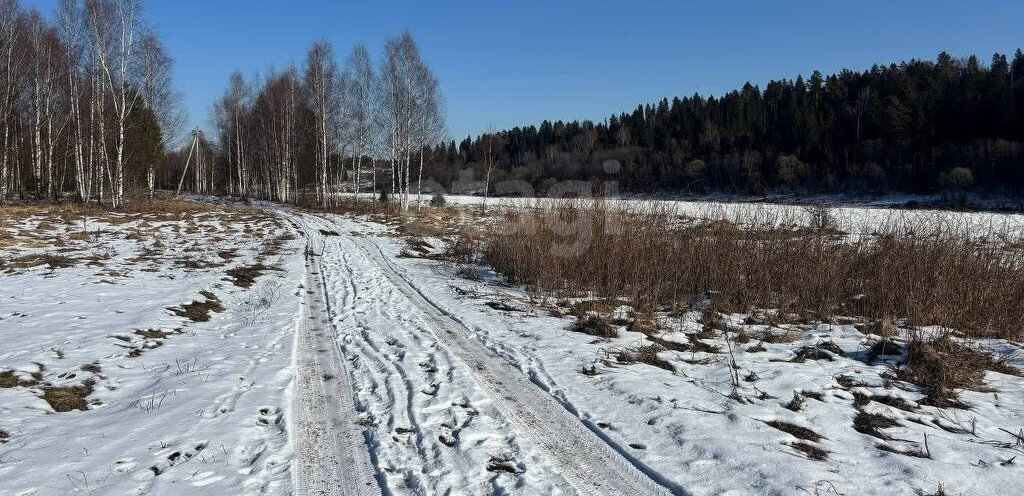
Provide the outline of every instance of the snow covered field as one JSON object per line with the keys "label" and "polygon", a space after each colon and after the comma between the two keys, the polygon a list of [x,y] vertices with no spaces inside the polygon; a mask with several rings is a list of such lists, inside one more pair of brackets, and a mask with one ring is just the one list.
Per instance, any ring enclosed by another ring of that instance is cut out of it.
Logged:
{"label": "snow covered field", "polygon": [[[988,371],[983,390],[961,393],[966,408],[940,408],[925,401],[922,390],[891,376],[902,356],[905,332],[892,338],[893,347],[877,354],[880,337],[861,321],[814,324],[732,316],[718,326],[704,326],[699,312],[660,316],[654,359],[632,360],[652,339],[634,329],[628,307],[601,309],[617,319],[618,337],[601,338],[571,330],[582,301],[557,301],[507,286],[485,268],[443,261],[444,240],[429,237],[413,251],[395,229],[366,217],[303,213],[277,207],[256,211],[217,207],[187,214],[106,214],[98,218],[50,214],[23,215],[0,225],[10,236],[0,237],[0,372],[0,443],[0,494],[778,494],[936,494],[1011,495],[1024,483],[1024,387],[1022,377]],[[86,388],[82,408],[60,413],[43,397],[55,387]],[[1018,344],[993,339],[982,344],[1021,367]],[[974,225],[1020,222],[1021,217],[979,213]],[[849,209],[850,222],[866,222],[883,214],[870,209]]]}
{"label": "snow covered field", "polygon": [[[0,282],[0,369],[17,380],[0,388],[0,494],[205,494],[284,493],[289,485],[290,449],[283,422],[297,304],[294,295],[302,262],[287,226],[263,212],[200,211],[180,214],[31,215],[6,221],[0,244],[0,265],[7,263]],[[60,413],[42,397],[49,387],[87,388],[82,404],[66,404]],[[274,268],[245,288],[246,280],[227,276],[231,269],[251,267],[256,260]]]}
{"label": "snow covered field", "polygon": [[[853,234],[870,234],[887,229],[891,230],[913,228],[923,226],[970,231],[980,236],[1024,236],[1024,213],[983,212],[960,212],[945,210],[894,208],[885,205],[873,206],[850,206],[838,204],[829,207],[829,212],[835,224],[835,228]],[[648,211],[652,209],[660,209],[680,215],[699,219],[747,222],[752,221],[802,225],[808,223],[809,217],[805,207],[800,205],[758,202],[695,201],[660,199],[623,199],[611,198],[607,200],[607,206],[632,211]],[[547,208],[560,201],[548,198],[489,198],[486,205],[493,208],[536,207]],[[446,203],[462,206],[479,206],[484,200],[481,196],[445,195]],[[430,197],[424,194],[423,201],[428,202]]]}

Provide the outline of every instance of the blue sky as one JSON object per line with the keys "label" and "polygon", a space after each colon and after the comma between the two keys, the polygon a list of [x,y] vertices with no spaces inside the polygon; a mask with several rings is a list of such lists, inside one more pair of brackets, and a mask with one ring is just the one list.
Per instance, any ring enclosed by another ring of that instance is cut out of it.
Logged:
{"label": "blue sky", "polygon": [[[1024,46],[1024,2],[1017,0],[964,1],[934,0],[928,2],[863,0],[854,2],[806,1],[557,1],[514,0],[493,4],[477,1],[158,0],[146,2],[147,19],[160,32],[176,62],[176,82],[185,97],[192,125],[209,126],[209,105],[224,91],[229,73],[237,68],[248,76],[300,62],[310,42],[322,35],[333,41],[341,62],[356,41],[363,41],[377,58],[386,38],[408,27],[419,42],[424,56],[439,77],[447,101],[449,132],[455,140],[494,127],[536,124],[545,119],[599,119],[663,97],[694,94],[720,94],[750,81],[761,85],[769,79],[794,77],[818,69],[828,74],[844,67],[856,69],[912,58],[932,58],[944,49],[959,57],[974,53],[988,61],[994,51],[1009,52]],[[50,13],[57,0],[22,0],[24,5]]]}

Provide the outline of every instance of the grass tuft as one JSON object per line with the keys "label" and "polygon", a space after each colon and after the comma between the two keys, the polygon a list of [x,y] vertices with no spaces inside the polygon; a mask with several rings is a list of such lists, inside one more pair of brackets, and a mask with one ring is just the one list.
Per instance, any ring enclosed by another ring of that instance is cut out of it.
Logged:
{"label": "grass tuft", "polygon": [[959,390],[987,391],[984,381],[985,371],[991,371],[1018,376],[1022,375],[1020,370],[994,357],[986,351],[958,342],[948,332],[930,340],[920,335],[914,337],[908,345],[906,362],[897,370],[897,378],[918,385],[926,390],[928,404],[943,407],[960,407],[964,406],[958,401]]}
{"label": "grass tuft", "polygon": [[787,433],[799,439],[808,441],[817,442],[823,437],[807,428],[783,421],[775,420],[764,422],[768,425],[774,428]]}
{"label": "grass tuft", "polygon": [[604,319],[595,315],[588,315],[578,318],[569,328],[569,330],[603,338],[613,338],[618,337],[618,330]]}
{"label": "grass tuft", "polygon": [[42,387],[43,395],[43,399],[49,403],[56,412],[66,412],[74,410],[85,410],[89,408],[86,399],[93,391],[93,382],[87,381],[81,385],[77,386],[64,386],[60,387],[52,386]]}
{"label": "grass tuft", "polygon": [[195,322],[206,322],[210,320],[210,312],[217,313],[224,311],[224,306],[214,294],[208,291],[202,291],[199,293],[207,299],[204,301],[196,301],[176,307],[167,308],[177,316],[187,318]]}

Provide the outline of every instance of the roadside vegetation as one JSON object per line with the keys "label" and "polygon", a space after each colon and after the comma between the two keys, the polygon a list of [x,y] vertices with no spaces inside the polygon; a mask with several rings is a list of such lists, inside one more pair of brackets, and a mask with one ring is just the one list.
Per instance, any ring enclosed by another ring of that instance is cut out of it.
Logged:
{"label": "roadside vegetation", "polygon": [[666,206],[611,210],[601,201],[592,203],[564,202],[551,209],[517,208],[506,211],[491,227],[457,243],[474,247],[480,259],[513,282],[562,297],[622,298],[640,312],[677,311],[708,303],[719,312],[752,313],[769,311],[781,318],[802,318],[827,322],[839,317],[864,317],[880,321],[897,319],[906,327],[936,326],[976,337],[1023,338],[1024,308],[1017,303],[1024,300],[1024,245],[1014,241],[1023,233],[990,233],[981,241],[966,223],[954,222],[881,225],[871,234],[850,234],[835,229],[826,211],[809,210],[809,222],[764,212],[730,220],[701,220],[682,217]]}

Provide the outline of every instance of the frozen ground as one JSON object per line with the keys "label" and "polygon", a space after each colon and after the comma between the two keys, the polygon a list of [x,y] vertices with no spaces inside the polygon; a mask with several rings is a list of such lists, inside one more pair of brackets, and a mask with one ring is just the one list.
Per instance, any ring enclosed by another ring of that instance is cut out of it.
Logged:
{"label": "frozen ground", "polygon": [[[122,214],[87,220],[66,215],[24,216],[0,226],[15,236],[0,237],[0,337],[0,374],[10,370],[0,403],[0,494],[662,494],[935,494],[941,485],[947,494],[1016,495],[1024,477],[1024,379],[988,372],[985,390],[962,393],[963,409],[930,407],[919,389],[890,377],[900,355],[873,356],[869,351],[880,338],[859,321],[816,324],[735,316],[707,329],[695,313],[659,317],[657,366],[624,359],[652,339],[631,329],[629,308],[582,307],[578,301],[554,301],[507,286],[485,269],[440,261],[444,241],[432,237],[413,249],[391,228],[361,216],[314,215],[281,209],[256,212],[218,209],[190,214]],[[570,330],[574,313],[595,312],[621,320],[619,338],[603,339]],[[42,397],[47,387],[91,387],[81,410],[58,412]],[[239,269],[258,264],[264,268],[248,288],[237,286]],[[207,321],[192,321],[212,296],[223,304]],[[1019,344],[993,340],[982,344],[1000,353],[1018,353]]]}

